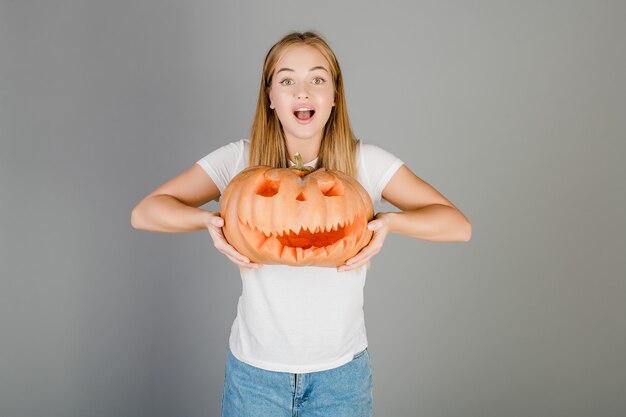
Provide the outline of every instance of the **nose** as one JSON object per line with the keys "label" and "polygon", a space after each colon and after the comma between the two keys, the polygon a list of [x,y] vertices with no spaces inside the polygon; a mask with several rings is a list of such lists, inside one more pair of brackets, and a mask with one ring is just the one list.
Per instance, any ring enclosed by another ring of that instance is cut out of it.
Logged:
{"label": "nose", "polygon": [[306,85],[302,84],[301,83],[301,87],[297,89],[296,93],[296,97],[299,99],[303,98],[307,98],[309,97],[309,93]]}

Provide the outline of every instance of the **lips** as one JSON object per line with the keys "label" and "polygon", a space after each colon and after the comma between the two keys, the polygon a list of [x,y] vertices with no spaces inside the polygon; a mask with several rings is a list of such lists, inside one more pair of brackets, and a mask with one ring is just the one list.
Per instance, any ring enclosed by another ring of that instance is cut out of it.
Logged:
{"label": "lips", "polygon": [[315,109],[310,105],[303,103],[297,103],[292,107],[292,112],[297,120],[301,123],[307,123],[313,118],[315,113]]}
{"label": "lips", "polygon": [[315,111],[315,108],[311,105],[307,103],[301,102],[293,105],[292,110],[294,113],[298,110],[310,110]]}

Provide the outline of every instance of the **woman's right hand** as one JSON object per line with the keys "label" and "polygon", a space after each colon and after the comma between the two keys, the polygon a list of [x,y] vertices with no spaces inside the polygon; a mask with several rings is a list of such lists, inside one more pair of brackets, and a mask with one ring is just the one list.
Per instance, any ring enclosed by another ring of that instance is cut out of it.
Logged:
{"label": "woman's right hand", "polygon": [[213,240],[215,248],[220,252],[225,255],[234,263],[240,266],[248,268],[260,268],[263,264],[253,263],[247,257],[241,254],[232,246],[225,239],[222,228],[224,221],[219,215],[219,213],[215,213],[210,216],[207,226],[207,228]]}

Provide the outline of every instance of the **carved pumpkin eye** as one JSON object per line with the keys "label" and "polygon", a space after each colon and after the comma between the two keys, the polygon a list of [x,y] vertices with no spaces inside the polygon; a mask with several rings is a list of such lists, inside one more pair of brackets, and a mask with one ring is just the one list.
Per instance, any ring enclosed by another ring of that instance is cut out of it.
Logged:
{"label": "carved pumpkin eye", "polygon": [[261,177],[259,181],[257,181],[255,192],[258,195],[265,197],[272,197],[277,194],[280,187],[280,179],[278,178],[274,179],[267,176],[263,176],[265,177]]}
{"label": "carved pumpkin eye", "polygon": [[334,180],[328,181],[318,182],[319,187],[323,195],[329,197],[339,196],[343,196],[344,192],[344,186],[340,181],[332,179]]}

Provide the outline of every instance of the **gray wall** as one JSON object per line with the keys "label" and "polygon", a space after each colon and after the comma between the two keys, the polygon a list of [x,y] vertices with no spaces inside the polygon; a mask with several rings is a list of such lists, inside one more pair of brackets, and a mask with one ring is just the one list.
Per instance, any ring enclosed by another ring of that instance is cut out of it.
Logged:
{"label": "gray wall", "polygon": [[314,2],[90,1],[0,1],[0,417],[217,416],[219,409],[228,336],[241,286],[237,268],[214,250],[209,233],[163,234],[131,229],[130,210],[143,196],[218,146],[248,136],[265,52],[288,30],[318,29],[334,48],[345,75],[349,113],[357,136],[399,155],[418,176],[435,186],[467,215],[474,228],[470,243],[434,243],[391,234],[370,270],[365,291],[365,313],[373,364],[375,413],[379,416],[480,417],[626,416],[626,220],[626,133],[626,4],[619,1],[465,1],[400,2],[318,1]]}

